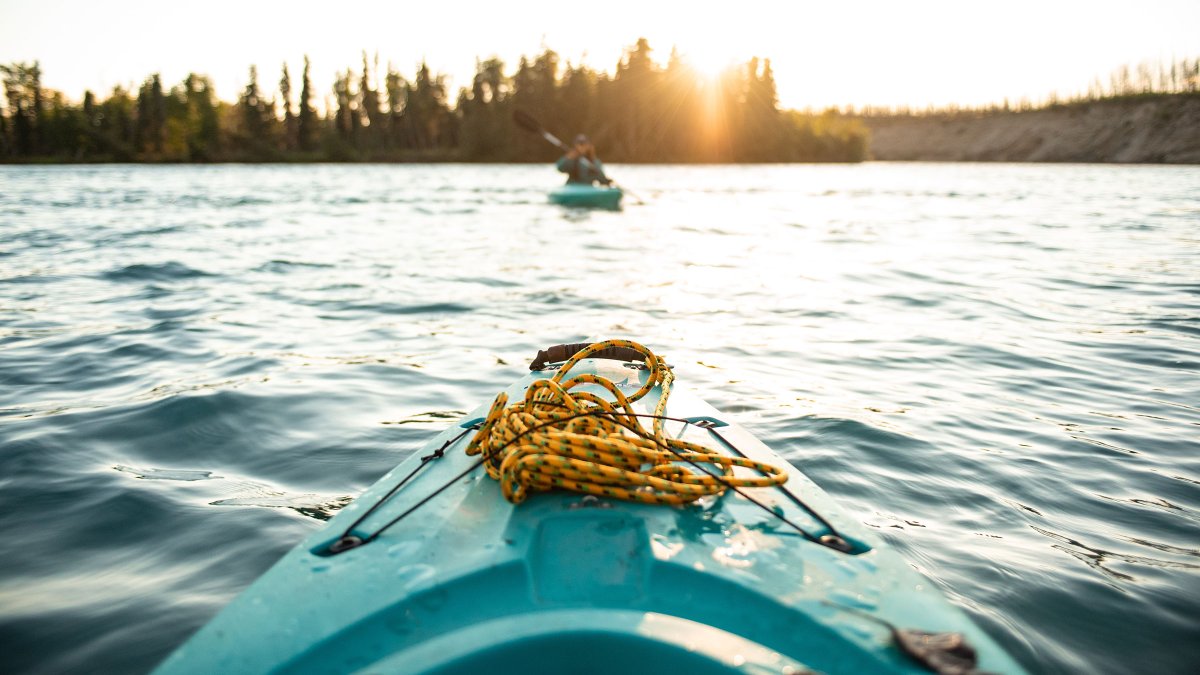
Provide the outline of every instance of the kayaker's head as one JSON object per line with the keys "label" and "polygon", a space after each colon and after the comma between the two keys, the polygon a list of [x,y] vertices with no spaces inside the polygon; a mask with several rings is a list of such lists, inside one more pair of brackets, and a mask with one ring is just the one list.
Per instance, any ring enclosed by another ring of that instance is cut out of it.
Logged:
{"label": "kayaker's head", "polygon": [[589,138],[584,134],[580,133],[575,137],[573,146],[575,151],[584,156],[594,160],[595,158],[595,150],[593,145]]}

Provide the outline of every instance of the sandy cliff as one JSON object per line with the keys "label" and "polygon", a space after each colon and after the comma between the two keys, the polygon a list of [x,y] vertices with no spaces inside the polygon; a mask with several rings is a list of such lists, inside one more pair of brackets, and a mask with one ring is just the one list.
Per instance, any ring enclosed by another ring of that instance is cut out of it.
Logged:
{"label": "sandy cliff", "polygon": [[871,132],[870,149],[872,158],[882,160],[1066,162],[1179,163],[1200,163],[1200,95],[1175,95],[1141,99],[1091,102],[1027,112],[1005,112],[971,115],[914,117],[870,118],[864,120]]}

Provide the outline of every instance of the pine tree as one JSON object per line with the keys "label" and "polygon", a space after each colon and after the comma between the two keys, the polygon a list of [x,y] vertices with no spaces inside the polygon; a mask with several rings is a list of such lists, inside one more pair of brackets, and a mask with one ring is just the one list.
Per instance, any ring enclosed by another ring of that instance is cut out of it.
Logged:
{"label": "pine tree", "polygon": [[160,159],[164,148],[166,104],[159,73],[155,73],[145,81],[139,90],[137,99],[136,144],[138,151],[154,159]]}
{"label": "pine tree", "polygon": [[207,76],[189,73],[182,84],[175,89],[173,97],[182,104],[181,114],[185,117],[182,125],[185,131],[183,141],[187,159],[194,161],[211,161],[221,157],[221,143],[218,104],[212,82]]}
{"label": "pine tree", "polygon": [[507,109],[507,87],[503,62],[496,57],[483,61],[477,61],[475,74],[470,91],[464,88],[460,93],[457,110],[460,127],[460,136],[458,146],[464,157],[478,161],[503,161],[511,159],[511,119]]}
{"label": "pine tree", "polygon": [[295,117],[292,111],[290,75],[286,61],[282,66],[281,76],[279,87],[281,98],[283,118],[283,140],[282,145],[285,150],[292,150],[295,146]]}
{"label": "pine tree", "polygon": [[257,80],[257,66],[251,65],[249,69],[249,80],[239,101],[239,107],[241,115],[242,131],[244,138],[255,151],[255,154],[261,154],[270,141],[271,121],[274,115],[259,91]]}
{"label": "pine tree", "polygon": [[8,101],[12,140],[11,147],[12,153],[18,156],[34,156],[40,152],[40,126],[43,114],[39,64],[35,60],[33,64],[17,63],[0,67],[4,75],[5,94]]}
{"label": "pine tree", "polygon": [[409,89],[407,82],[389,61],[387,74],[385,80],[386,97],[387,133],[387,146],[392,149],[405,146],[401,125],[402,115],[406,107]]}
{"label": "pine tree", "polygon": [[407,94],[405,111],[403,115],[403,127],[410,140],[412,149],[429,150],[450,145],[450,140],[453,134],[451,123],[444,76],[432,74],[427,64],[423,61],[417,71],[414,83]]}
{"label": "pine tree", "polygon": [[[360,149],[377,150],[382,146],[382,134],[384,126],[380,106],[379,93],[374,84],[374,72],[371,68],[365,50],[362,56],[362,72],[360,80],[358,93],[359,99],[358,104],[360,115],[360,124],[365,128],[360,139]],[[376,71],[378,65],[376,57]]]}
{"label": "pine tree", "polygon": [[313,151],[316,145],[317,121],[316,112],[312,105],[313,94],[310,76],[310,60],[305,54],[300,99],[298,103],[297,126],[297,144],[302,151]]}
{"label": "pine tree", "polygon": [[336,106],[334,121],[338,137],[346,146],[353,147],[357,138],[359,125],[358,110],[352,85],[353,73],[348,69],[336,77],[333,87]]}

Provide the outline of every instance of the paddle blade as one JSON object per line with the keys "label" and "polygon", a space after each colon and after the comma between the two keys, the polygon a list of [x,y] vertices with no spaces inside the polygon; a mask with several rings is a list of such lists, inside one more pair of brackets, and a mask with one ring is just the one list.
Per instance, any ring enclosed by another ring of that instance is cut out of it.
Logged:
{"label": "paddle blade", "polygon": [[542,133],[542,127],[537,121],[528,114],[521,110],[514,110],[513,115],[513,119],[516,124],[525,130],[536,133]]}

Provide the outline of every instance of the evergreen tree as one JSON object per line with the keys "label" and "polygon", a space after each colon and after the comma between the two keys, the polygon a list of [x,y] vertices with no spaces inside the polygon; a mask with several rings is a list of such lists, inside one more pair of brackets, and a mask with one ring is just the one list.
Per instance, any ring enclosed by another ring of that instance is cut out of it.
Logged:
{"label": "evergreen tree", "polygon": [[138,93],[136,127],[137,132],[136,143],[138,151],[152,159],[160,159],[164,149],[164,139],[166,119],[166,103],[159,73],[155,73],[143,83]]}
{"label": "evergreen tree", "polygon": [[334,120],[334,124],[339,145],[338,150],[339,158],[343,158],[348,150],[355,147],[360,123],[352,82],[354,74],[348,69],[336,77],[333,87],[336,109]]}
{"label": "evergreen tree", "polygon": [[558,100],[561,112],[560,117],[563,121],[563,127],[570,133],[588,132],[595,135],[595,110],[597,79],[597,74],[585,66],[572,67],[568,64],[561,82]]}
{"label": "evergreen tree", "polygon": [[101,150],[115,161],[132,161],[136,156],[136,100],[123,88],[117,85],[103,102],[99,104],[99,119],[98,134]]}
{"label": "evergreen tree", "polygon": [[32,64],[18,63],[0,67],[4,75],[5,94],[8,101],[12,140],[11,146],[13,154],[17,156],[30,157],[37,155],[40,151],[39,128],[42,116],[42,97],[40,81],[41,74],[39,65],[36,61]]}
{"label": "evergreen tree", "polygon": [[508,87],[503,71],[505,65],[497,57],[477,62],[475,75],[470,90],[464,89],[460,91],[459,102],[456,108],[460,125],[459,147],[465,157],[483,161],[504,161],[510,159],[512,151],[508,141],[512,138],[510,114],[506,99]]}
{"label": "evergreen tree", "polygon": [[38,153],[42,152],[41,141],[41,131],[44,99],[41,84],[41,72],[39,62],[35,61],[29,72],[30,80],[30,87],[32,91],[33,141],[33,152]]}
{"label": "evergreen tree", "polygon": [[241,116],[239,108],[230,108],[217,101],[211,80],[207,77],[191,72],[182,83],[173,88],[168,99],[167,130],[163,158],[175,161],[191,161],[195,162],[212,161],[222,158],[222,133],[221,107],[226,106],[226,124],[238,124],[237,119]]}
{"label": "evergreen tree", "polygon": [[453,131],[449,107],[447,103],[445,81],[443,75],[433,76],[426,62],[422,62],[418,70],[413,84],[407,93],[405,110],[402,116],[402,125],[410,148],[425,151],[449,146]]}
{"label": "evergreen tree", "polygon": [[100,137],[99,130],[102,118],[94,93],[90,90],[85,90],[84,98],[81,112],[82,122],[81,144],[82,148],[82,155],[93,156],[102,152],[102,141]]}
{"label": "evergreen tree", "polygon": [[297,116],[297,144],[302,151],[311,151],[315,149],[317,136],[317,119],[316,112],[312,105],[313,94],[310,76],[310,60],[305,54],[301,90]]}
{"label": "evergreen tree", "polygon": [[71,160],[85,159],[92,152],[91,141],[87,134],[82,109],[71,104],[60,91],[44,91],[42,98],[43,115],[39,125],[43,155]]}
{"label": "evergreen tree", "polygon": [[386,98],[386,116],[387,120],[386,129],[386,144],[389,149],[394,149],[402,146],[404,142],[401,124],[402,116],[406,106],[409,90],[408,83],[394,68],[390,62],[385,80]]}
{"label": "evergreen tree", "polygon": [[676,49],[672,49],[666,68],[662,75],[662,91],[657,104],[659,110],[656,117],[660,124],[660,139],[661,159],[676,161],[697,161],[701,159],[703,150],[702,135],[704,117],[707,112],[701,89],[705,82],[685,60]]}
{"label": "evergreen tree", "polygon": [[[359,141],[359,149],[377,153],[383,146],[383,133],[384,129],[383,114],[380,105],[379,93],[374,83],[374,73],[368,61],[365,50],[362,56],[362,70],[358,92],[358,104],[360,115],[360,126],[364,128]],[[374,70],[378,68],[377,57]]]}
{"label": "evergreen tree", "polygon": [[769,60],[760,61],[756,56],[746,65],[745,80],[745,97],[739,146],[739,158],[745,161],[777,161],[788,158],[781,155],[777,146],[781,135],[776,88],[772,67]]}
{"label": "evergreen tree", "polygon": [[249,69],[249,80],[238,102],[241,121],[241,135],[248,148],[252,149],[252,154],[261,156],[269,152],[270,144],[271,123],[274,118],[273,106],[269,106],[262,96],[258,87],[256,66],[251,65]]}
{"label": "evergreen tree", "polygon": [[630,158],[648,154],[656,160],[661,156],[660,140],[651,110],[656,103],[654,96],[659,91],[661,74],[651,58],[652,49],[647,39],[639,38],[635,45],[627,50],[618,64],[612,87],[612,105],[624,114],[615,114],[615,148],[617,157]]}
{"label": "evergreen tree", "polygon": [[0,109],[0,157],[12,157],[14,153],[11,146],[9,125],[7,115]]}
{"label": "evergreen tree", "polygon": [[[561,119],[561,110],[558,99],[559,80],[558,82],[559,58],[556,52],[546,49],[532,61],[524,57],[520,60],[517,71],[513,78],[513,90],[512,97],[513,107],[524,111],[539,119]],[[549,160],[558,152],[535,137],[522,135],[516,148],[517,157],[522,160]]]}
{"label": "evergreen tree", "polygon": [[281,77],[279,84],[283,117],[282,124],[282,146],[285,151],[291,150],[296,146],[295,139],[295,116],[292,111],[290,75],[286,61],[282,64]]}

